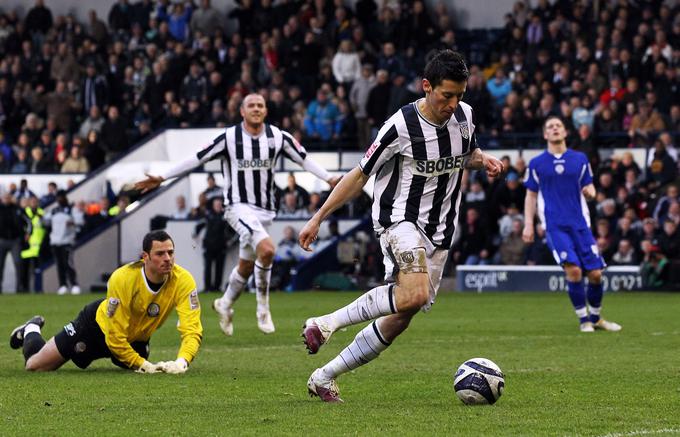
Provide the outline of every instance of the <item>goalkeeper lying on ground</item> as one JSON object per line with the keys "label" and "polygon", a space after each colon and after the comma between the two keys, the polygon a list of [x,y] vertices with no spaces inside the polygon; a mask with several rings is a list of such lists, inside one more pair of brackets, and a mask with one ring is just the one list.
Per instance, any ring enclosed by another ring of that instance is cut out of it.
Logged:
{"label": "goalkeeper lying on ground", "polygon": [[[10,339],[10,346],[14,349],[22,348],[26,360],[25,369],[32,371],[55,371],[70,359],[80,368],[85,368],[96,359],[107,358],[120,367],[134,369],[143,373],[184,373],[197,353],[202,340],[202,327],[200,319],[200,306],[195,281],[189,272],[174,263],[174,242],[165,231],[153,231],[144,236],[142,260],[118,268],[109,279],[106,299],[100,299],[85,306],[78,316],[47,342],[41,337],[41,329],[45,322],[43,316],[36,316],[13,330]],[[181,337],[181,345],[175,361],[152,363],[148,361],[150,337],[165,321],[173,308],[177,310],[179,320],[178,327]]]}

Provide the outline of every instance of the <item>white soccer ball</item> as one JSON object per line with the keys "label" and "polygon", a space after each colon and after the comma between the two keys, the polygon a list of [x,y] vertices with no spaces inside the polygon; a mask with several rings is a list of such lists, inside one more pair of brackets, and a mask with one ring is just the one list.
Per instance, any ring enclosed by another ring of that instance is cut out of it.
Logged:
{"label": "white soccer ball", "polygon": [[495,363],[488,359],[484,358],[472,358],[460,365],[454,376],[454,390],[463,403],[468,405],[489,404],[495,403],[502,394],[505,386],[504,376],[501,370]]}

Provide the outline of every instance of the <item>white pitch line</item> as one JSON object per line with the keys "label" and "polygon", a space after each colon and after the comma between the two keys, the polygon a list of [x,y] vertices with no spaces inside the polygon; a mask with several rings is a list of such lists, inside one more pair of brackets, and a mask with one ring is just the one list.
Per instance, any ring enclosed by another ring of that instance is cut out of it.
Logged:
{"label": "white pitch line", "polygon": [[622,437],[637,436],[650,435],[667,434],[671,434],[680,433],[680,428],[662,428],[664,429],[652,430],[644,430],[646,429],[632,431],[623,433],[611,433],[604,435],[598,437]]}

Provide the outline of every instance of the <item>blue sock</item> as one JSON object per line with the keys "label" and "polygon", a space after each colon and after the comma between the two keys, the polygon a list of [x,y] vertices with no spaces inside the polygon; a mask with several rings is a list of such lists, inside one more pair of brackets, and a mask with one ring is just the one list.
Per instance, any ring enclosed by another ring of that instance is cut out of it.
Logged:
{"label": "blue sock", "polygon": [[575,282],[567,281],[568,293],[576,314],[579,318],[580,323],[584,323],[589,321],[587,308],[586,307],[586,293],[584,287],[583,281]]}
{"label": "blue sock", "polygon": [[600,319],[600,313],[603,297],[603,288],[602,283],[596,284],[589,282],[587,290],[587,299],[589,307],[590,313],[590,321],[593,323],[597,323]]}

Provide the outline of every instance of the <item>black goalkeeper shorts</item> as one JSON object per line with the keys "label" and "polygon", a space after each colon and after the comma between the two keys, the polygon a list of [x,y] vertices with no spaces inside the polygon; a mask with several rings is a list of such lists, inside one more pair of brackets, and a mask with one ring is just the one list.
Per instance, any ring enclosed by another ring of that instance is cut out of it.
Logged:
{"label": "black goalkeeper shorts", "polygon": [[[104,299],[99,299],[86,305],[74,320],[67,324],[55,337],[56,346],[62,356],[67,360],[72,360],[76,366],[83,369],[88,367],[95,359],[110,358],[115,365],[124,368],[129,368],[113,357],[106,344],[104,335],[96,320],[97,309]],[[149,356],[149,343],[138,341],[131,344],[132,348],[145,359]]]}

